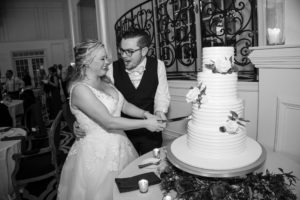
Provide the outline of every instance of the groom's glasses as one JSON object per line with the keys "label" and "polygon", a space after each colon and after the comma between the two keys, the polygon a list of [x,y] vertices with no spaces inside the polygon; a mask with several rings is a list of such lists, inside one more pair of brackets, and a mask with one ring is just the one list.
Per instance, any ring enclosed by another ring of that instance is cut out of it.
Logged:
{"label": "groom's glasses", "polygon": [[141,50],[142,48],[137,49],[135,50],[129,49],[125,49],[119,48],[118,51],[120,54],[121,55],[123,55],[124,52],[127,56],[131,57],[133,54],[134,53],[137,51]]}

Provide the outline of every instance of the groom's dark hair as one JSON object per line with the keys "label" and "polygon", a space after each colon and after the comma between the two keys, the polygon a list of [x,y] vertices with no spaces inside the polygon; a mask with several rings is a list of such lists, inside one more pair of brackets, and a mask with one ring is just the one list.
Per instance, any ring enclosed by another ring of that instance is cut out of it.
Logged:
{"label": "groom's dark hair", "polygon": [[122,37],[120,38],[122,39],[126,39],[139,37],[140,38],[138,42],[138,46],[141,48],[145,47],[149,47],[151,44],[151,39],[149,35],[145,30],[141,29],[131,29],[123,33]]}

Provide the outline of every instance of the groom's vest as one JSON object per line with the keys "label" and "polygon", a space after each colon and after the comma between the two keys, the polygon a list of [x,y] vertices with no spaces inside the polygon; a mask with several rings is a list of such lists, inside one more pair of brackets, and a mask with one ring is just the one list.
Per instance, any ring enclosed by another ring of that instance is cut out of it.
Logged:
{"label": "groom's vest", "polygon": [[140,108],[148,111],[153,114],[154,108],[154,99],[158,84],[157,65],[157,59],[152,58],[147,56],[146,68],[143,75],[139,87],[135,88],[130,79],[128,73],[124,70],[126,69],[124,63],[121,58],[113,63],[113,71],[114,83],[116,87],[123,95],[127,101],[135,105]]}

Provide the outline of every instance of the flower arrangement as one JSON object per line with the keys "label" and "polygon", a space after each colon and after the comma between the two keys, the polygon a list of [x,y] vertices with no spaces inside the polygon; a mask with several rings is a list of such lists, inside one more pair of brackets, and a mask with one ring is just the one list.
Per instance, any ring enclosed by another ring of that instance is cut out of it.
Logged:
{"label": "flower arrangement", "polygon": [[237,66],[234,65],[233,61],[232,56],[228,58],[226,56],[225,59],[217,59],[214,61],[215,60],[210,60],[210,63],[204,64],[204,65],[207,69],[211,69],[213,73],[228,74],[230,74],[234,72],[237,72],[238,70]]}
{"label": "flower arrangement", "polygon": [[245,123],[250,121],[242,118],[239,118],[237,113],[233,111],[230,111],[231,114],[232,115],[227,117],[229,118],[224,125],[219,128],[220,132],[226,133],[224,132],[226,132],[230,134],[239,134],[244,128],[245,130]]}
{"label": "flower arrangement", "polygon": [[199,106],[200,109],[200,106],[203,102],[204,95],[206,95],[206,86],[205,86],[200,82],[198,86],[194,87],[191,87],[186,96],[186,101],[189,103],[197,103]]}
{"label": "flower arrangement", "polygon": [[280,173],[277,174],[269,172],[268,170],[264,173],[249,174],[243,177],[223,178],[217,178],[203,177],[187,173],[173,166],[170,163],[160,175],[161,181],[160,186],[165,196],[172,190],[176,192],[176,199],[181,200],[254,200],[296,200],[297,196],[292,191],[297,179],[292,173],[293,172],[285,173],[280,167],[279,169]]}

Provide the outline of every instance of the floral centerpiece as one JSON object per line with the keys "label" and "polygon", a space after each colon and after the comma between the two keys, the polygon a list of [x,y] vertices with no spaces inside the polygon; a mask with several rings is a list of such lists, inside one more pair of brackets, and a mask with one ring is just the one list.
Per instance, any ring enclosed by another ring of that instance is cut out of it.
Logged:
{"label": "floral centerpiece", "polygon": [[285,173],[280,167],[279,169],[280,173],[276,174],[270,173],[267,169],[265,173],[248,174],[244,177],[224,178],[217,178],[203,177],[187,173],[169,164],[168,164],[160,175],[161,179],[161,188],[165,196],[172,191],[176,191],[176,199],[181,200],[296,200],[297,198],[293,191],[293,187],[295,184],[297,179],[291,172]]}

